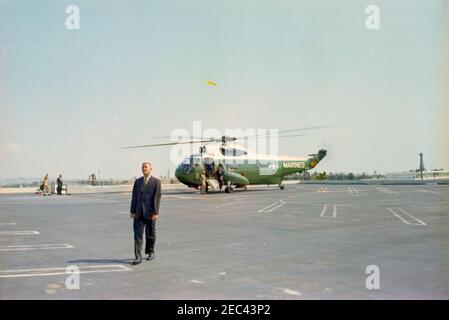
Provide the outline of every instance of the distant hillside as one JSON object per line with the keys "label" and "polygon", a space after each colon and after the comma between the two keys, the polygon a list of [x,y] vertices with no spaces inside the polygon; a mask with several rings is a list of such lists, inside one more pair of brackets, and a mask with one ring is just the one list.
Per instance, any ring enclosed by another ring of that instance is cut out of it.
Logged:
{"label": "distant hillside", "polygon": [[39,184],[43,179],[44,178],[30,177],[17,177],[19,178],[0,179],[0,186],[3,187],[11,187],[24,186],[22,187],[31,186],[35,186]]}

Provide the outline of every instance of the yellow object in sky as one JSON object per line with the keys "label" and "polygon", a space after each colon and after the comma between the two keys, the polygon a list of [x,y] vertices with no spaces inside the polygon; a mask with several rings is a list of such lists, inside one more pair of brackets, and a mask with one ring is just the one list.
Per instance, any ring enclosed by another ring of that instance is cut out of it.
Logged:
{"label": "yellow object in sky", "polygon": [[208,84],[211,85],[216,86],[217,85],[216,82],[212,81],[208,81]]}

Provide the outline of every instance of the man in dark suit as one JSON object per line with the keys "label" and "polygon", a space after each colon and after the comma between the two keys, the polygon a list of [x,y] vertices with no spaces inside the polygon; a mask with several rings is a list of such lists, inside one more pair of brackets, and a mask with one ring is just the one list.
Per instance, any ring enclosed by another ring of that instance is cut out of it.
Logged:
{"label": "man in dark suit", "polygon": [[57,180],[57,193],[58,195],[62,195],[63,179],[62,174],[60,174]]}
{"label": "man in dark suit", "polygon": [[152,166],[150,162],[144,162],[142,165],[142,170],[143,176],[135,181],[132,193],[132,199],[131,203],[130,216],[134,221],[133,225],[134,233],[134,245],[135,259],[133,262],[134,265],[138,264],[142,262],[142,256],[141,252],[143,244],[143,233],[145,228],[145,236],[146,240],[145,249],[145,253],[148,254],[147,260],[151,260],[154,259],[154,249],[156,237],[156,221],[158,217],[161,194],[161,181],[151,175],[152,170]]}

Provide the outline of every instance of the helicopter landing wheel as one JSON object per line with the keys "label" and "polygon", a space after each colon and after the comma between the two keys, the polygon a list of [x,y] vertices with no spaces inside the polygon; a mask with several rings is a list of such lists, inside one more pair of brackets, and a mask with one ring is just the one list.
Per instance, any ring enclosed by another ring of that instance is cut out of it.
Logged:
{"label": "helicopter landing wheel", "polygon": [[284,190],[285,189],[285,185],[281,185],[279,186],[280,190]]}
{"label": "helicopter landing wheel", "polygon": [[233,192],[233,188],[231,186],[227,186],[226,188],[225,186],[225,192],[228,193],[232,193]]}

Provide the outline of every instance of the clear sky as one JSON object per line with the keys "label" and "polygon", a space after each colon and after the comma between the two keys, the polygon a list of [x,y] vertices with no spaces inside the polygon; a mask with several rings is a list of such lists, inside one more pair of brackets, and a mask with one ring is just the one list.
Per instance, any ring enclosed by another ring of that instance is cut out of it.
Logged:
{"label": "clear sky", "polygon": [[[447,144],[448,71],[449,5],[447,0],[347,1],[281,0],[99,1],[40,1],[0,0],[0,178],[65,174],[68,178],[85,178],[101,169],[101,177],[124,178],[139,175],[141,160],[152,160],[156,176],[176,167],[169,159],[170,148],[123,150],[121,146],[162,142],[152,137],[169,135],[176,128],[192,129],[192,121],[201,120],[203,129],[249,128],[286,129],[323,125],[332,127],[307,132],[307,136],[282,140],[279,149],[282,154],[302,156],[326,147],[329,154],[317,169],[329,171],[380,172],[400,171],[419,167],[418,152],[424,152],[426,168],[449,168]],[[66,5],[77,4],[80,10],[80,30],[69,30],[65,27]],[[380,30],[369,30],[365,27],[366,7],[372,4],[380,8]],[[208,80],[216,81],[217,86],[207,85]]]}

